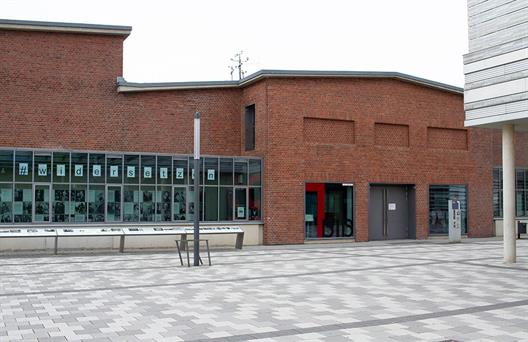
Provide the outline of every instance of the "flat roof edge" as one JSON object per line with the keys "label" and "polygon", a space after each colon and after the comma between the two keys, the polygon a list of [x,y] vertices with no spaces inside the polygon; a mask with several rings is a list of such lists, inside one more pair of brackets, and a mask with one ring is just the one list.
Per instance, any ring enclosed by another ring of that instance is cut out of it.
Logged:
{"label": "flat roof edge", "polygon": [[101,25],[95,24],[72,23],[58,22],[32,21],[20,20],[0,19],[0,30],[9,30],[32,31],[55,32],[86,34],[116,35],[127,36],[132,32],[132,26]]}
{"label": "flat roof edge", "polygon": [[149,83],[141,83],[127,82],[123,77],[117,77],[118,92],[141,92],[158,91],[181,90],[204,89],[227,88],[238,88],[239,86],[238,81],[215,81],[193,82],[183,82]]}
{"label": "flat roof edge", "polygon": [[119,92],[131,92],[186,89],[223,88],[244,87],[259,81],[265,78],[367,78],[382,78],[395,79],[449,92],[462,95],[465,89],[442,83],[397,72],[369,71],[320,71],[298,70],[260,70],[239,81],[216,81],[194,82],[177,82],[155,83],[136,83],[128,82],[121,77],[117,80]]}

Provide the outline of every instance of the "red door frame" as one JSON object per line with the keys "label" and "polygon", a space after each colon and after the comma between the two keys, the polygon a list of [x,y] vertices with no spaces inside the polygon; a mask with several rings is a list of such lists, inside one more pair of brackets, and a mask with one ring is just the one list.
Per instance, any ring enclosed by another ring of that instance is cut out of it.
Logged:
{"label": "red door frame", "polygon": [[325,187],[325,183],[306,183],[306,187],[305,192],[317,192],[317,237],[322,239],[323,233],[324,211]]}

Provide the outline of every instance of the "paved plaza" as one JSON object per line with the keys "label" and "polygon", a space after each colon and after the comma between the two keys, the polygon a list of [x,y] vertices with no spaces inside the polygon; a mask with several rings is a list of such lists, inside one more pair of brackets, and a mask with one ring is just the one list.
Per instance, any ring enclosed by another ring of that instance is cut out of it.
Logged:
{"label": "paved plaza", "polygon": [[245,248],[241,251],[231,250],[213,251],[213,267],[183,268],[176,253],[166,251],[49,256],[5,255],[0,256],[0,341],[249,341],[510,341],[528,341],[528,240],[518,241],[519,264],[507,265],[502,263],[502,244],[499,240],[475,239],[458,245],[436,240],[424,242],[326,244]]}

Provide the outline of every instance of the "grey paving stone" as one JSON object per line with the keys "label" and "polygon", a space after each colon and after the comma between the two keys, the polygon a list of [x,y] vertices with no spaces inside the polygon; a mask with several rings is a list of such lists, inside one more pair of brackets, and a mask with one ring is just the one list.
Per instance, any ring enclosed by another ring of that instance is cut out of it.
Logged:
{"label": "grey paving stone", "polygon": [[176,341],[180,340],[237,341],[255,340],[276,341],[309,340],[336,341],[390,341],[493,340],[508,341],[528,339],[528,240],[518,241],[519,264],[504,265],[501,258],[502,246],[500,240],[469,240],[455,245],[436,242],[345,244],[259,247],[236,250],[213,251],[213,267],[188,268],[179,266],[178,256],[168,253],[93,254],[82,256],[11,257],[0,264],[0,342],[34,339],[53,341],[75,340],[98,341]]}

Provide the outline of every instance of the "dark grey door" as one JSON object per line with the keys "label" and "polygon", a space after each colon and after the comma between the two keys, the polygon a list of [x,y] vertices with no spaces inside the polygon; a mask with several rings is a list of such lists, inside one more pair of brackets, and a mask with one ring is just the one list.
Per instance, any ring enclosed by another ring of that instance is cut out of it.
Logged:
{"label": "dark grey door", "polygon": [[409,187],[405,186],[395,186],[389,185],[387,186],[371,186],[370,190],[369,207],[369,240],[401,239],[405,239],[409,238],[409,200],[408,191]]}
{"label": "dark grey door", "polygon": [[387,207],[386,205],[387,213],[387,239],[405,239],[409,238],[409,215],[408,192],[408,187],[390,186],[387,189]]}

